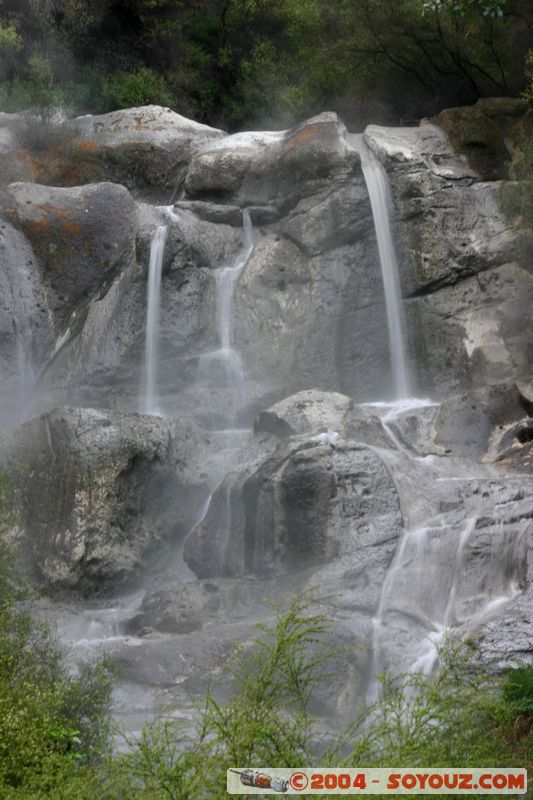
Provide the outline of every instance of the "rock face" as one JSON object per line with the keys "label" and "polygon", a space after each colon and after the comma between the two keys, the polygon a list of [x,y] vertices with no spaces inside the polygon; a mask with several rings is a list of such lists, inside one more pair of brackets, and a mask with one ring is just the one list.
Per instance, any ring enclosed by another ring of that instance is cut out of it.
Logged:
{"label": "rock face", "polygon": [[25,424],[12,434],[7,460],[18,489],[22,506],[21,545],[39,579],[51,587],[97,593],[114,589],[138,576],[146,566],[164,563],[171,541],[186,532],[194,520],[206,491],[199,474],[198,459],[204,442],[201,430],[190,420],[173,421],[135,415],[84,409],[63,408],[55,410]]}
{"label": "rock face", "polygon": [[212,499],[208,514],[187,538],[184,552],[187,563],[200,578],[251,575],[266,577],[339,559],[344,564],[360,560],[365,549],[398,536],[402,524],[395,487],[379,457],[362,445],[345,441],[336,445],[322,444],[319,437],[291,437],[283,442],[259,464],[253,462],[244,472],[228,476]]}
{"label": "rock face", "polygon": [[71,189],[46,187],[35,184],[14,183],[5,188],[2,199],[2,213],[23,233],[31,244],[41,272],[41,281],[47,294],[48,305],[55,318],[57,332],[63,332],[67,320],[80,311],[79,306],[105,291],[114,276],[126,268],[134,256],[134,241],[136,229],[136,211],[133,199],[124,187],[109,183],[99,184]]}
{"label": "rock face", "polygon": [[527,374],[532,362],[524,331],[531,323],[530,310],[533,287],[529,270],[532,233],[517,219],[511,221],[501,209],[502,181],[480,182],[462,156],[456,156],[443,132],[431,124],[415,129],[385,129],[369,126],[364,137],[389,171],[396,208],[396,232],[402,268],[402,285],[408,298],[406,305],[410,346],[416,365],[419,391],[439,398],[456,391]]}
{"label": "rock face", "polygon": [[[31,119],[0,115],[0,170],[6,182],[0,193],[0,331],[1,423],[12,426],[41,413],[7,435],[3,449],[23,502],[20,529],[12,533],[39,583],[81,597],[100,593],[104,607],[82,611],[105,637],[109,648],[131,682],[180,695],[180,687],[196,692],[218,675],[216,658],[227,658],[233,641],[250,641],[249,618],[268,619],[262,601],[317,587],[335,639],[347,645],[350,655],[327,691],[315,699],[325,714],[349,714],[366,693],[379,666],[431,670],[436,658],[435,645],[447,630],[482,638],[482,656],[502,664],[531,655],[527,601],[530,596],[533,440],[531,235],[518,212],[502,212],[502,165],[515,146],[522,105],[486,102],[414,128],[367,128],[363,138],[388,172],[392,193],[391,217],[406,308],[410,370],[418,376],[413,392],[428,399],[392,403],[384,291],[370,202],[355,142],[335,114],[324,113],[286,132],[226,135],[154,106],[56,124],[32,145]],[[161,264],[161,299],[156,354],[156,394],[165,418],[136,415],[145,370],[148,278],[153,232],[160,225],[168,228]],[[131,602],[105,596],[142,578],[146,596]],[[503,613],[508,632],[497,645],[498,615]],[[77,641],[88,639],[78,620]],[[241,433],[255,419],[254,436]],[[198,421],[213,429],[207,437]]]}
{"label": "rock face", "polygon": [[528,108],[527,100],[516,98],[482,98],[473,106],[449,109],[440,113],[437,118],[438,123],[448,135],[455,149],[464,154],[483,180],[495,180],[509,178],[508,166],[512,154],[509,142],[515,129],[519,126]]}
{"label": "rock face", "polygon": [[33,386],[42,366],[49,357],[54,345],[54,320],[47,296],[36,269],[38,260],[23,234],[4,220],[0,225],[0,371],[2,377],[2,400],[0,408],[0,425],[22,420]]}
{"label": "rock face", "polygon": [[122,184],[140,196],[169,202],[184,179],[186,168],[193,154],[205,143],[224,136],[223,132],[187,119],[168,109],[156,105],[122,110],[99,116],[88,115],[47,127],[41,120],[30,115],[1,115],[0,120],[0,174],[4,183],[20,180],[28,180],[50,185],[70,187],[105,181],[114,181]]}

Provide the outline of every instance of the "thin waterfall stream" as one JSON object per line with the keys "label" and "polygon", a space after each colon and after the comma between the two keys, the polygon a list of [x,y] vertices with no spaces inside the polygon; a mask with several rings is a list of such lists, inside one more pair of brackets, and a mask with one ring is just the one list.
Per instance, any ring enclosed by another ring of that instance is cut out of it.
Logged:
{"label": "thin waterfall stream", "polygon": [[243,394],[244,380],[244,369],[241,354],[235,344],[234,299],[236,286],[254,248],[255,234],[249,210],[244,208],[242,212],[243,228],[243,238],[242,245],[232,265],[215,269],[215,312],[218,349],[200,355],[198,362],[197,383],[199,387],[225,387],[233,390],[233,412],[237,411],[237,406],[243,404],[245,399]]}
{"label": "thin waterfall stream", "polygon": [[160,411],[156,396],[157,378],[157,364],[159,345],[159,336],[162,272],[165,247],[168,231],[168,225],[158,225],[153,233],[151,240],[147,290],[147,304],[145,354],[143,390],[141,401],[141,409],[143,413],[159,415]]}
{"label": "thin waterfall stream", "polygon": [[410,396],[410,383],[407,362],[406,327],[400,283],[399,270],[390,221],[391,198],[388,177],[385,169],[369,147],[365,143],[362,135],[348,135],[349,144],[360,153],[361,163],[370,201],[378,249],[384,291],[388,330],[393,393],[394,399],[402,399]]}

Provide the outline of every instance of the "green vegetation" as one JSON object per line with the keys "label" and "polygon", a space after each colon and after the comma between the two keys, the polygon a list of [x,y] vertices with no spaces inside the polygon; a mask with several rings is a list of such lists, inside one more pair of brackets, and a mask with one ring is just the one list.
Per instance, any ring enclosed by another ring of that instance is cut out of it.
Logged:
{"label": "green vegetation", "polygon": [[344,654],[325,652],[326,617],[311,613],[312,597],[297,598],[287,610],[277,609],[274,626],[261,625],[254,646],[237,649],[231,665],[235,689],[232,699],[222,704],[211,691],[198,711],[195,725],[186,731],[181,722],[165,720],[146,726],[139,740],[131,742],[127,752],[105,758],[108,734],[109,682],[104,666],[90,666],[75,679],[67,674],[63,655],[44,628],[37,625],[8,586],[0,613],[0,795],[7,800],[176,800],[223,800],[227,768],[238,765],[271,766],[384,766],[512,766],[533,768],[533,667],[524,665],[497,679],[476,663],[474,651],[450,641],[442,650],[439,674],[427,677],[417,673],[396,678],[382,675],[380,698],[338,736],[324,734],[310,709],[314,695],[330,680]]}
{"label": "green vegetation", "polygon": [[138,103],[156,102],[210,124],[235,129],[257,125],[284,125],[328,107],[339,112],[348,123],[384,122],[430,115],[443,107],[471,103],[481,96],[512,95],[527,90],[524,67],[533,15],[531,0],[362,0],[203,0],[131,0],[4,0],[0,6],[0,98],[2,110],[15,110],[35,105],[48,112],[60,105],[74,112],[103,112]]}
{"label": "green vegetation", "polygon": [[[64,654],[46,627],[36,622],[31,613],[31,599],[15,576],[4,547],[0,554],[0,796],[6,800],[185,800],[222,800],[225,796],[226,769],[236,766],[356,766],[512,766],[533,769],[533,666],[523,665],[496,678],[476,662],[475,650],[450,640],[440,652],[440,669],[435,675],[409,674],[395,678],[383,674],[379,699],[362,713],[340,735],[325,734],[311,710],[314,700],[339,672],[339,664],[350,654],[326,648],[328,617],[311,611],[320,598],[310,595],[296,598],[287,610],[275,607],[274,625],[260,625],[255,643],[237,648],[230,666],[234,691],[228,702],[221,702],[209,691],[188,730],[178,721],[162,720],[145,727],[139,740],[130,742],[128,751],[113,755],[109,752],[110,682],[105,663],[88,665],[76,676],[69,675]],[[0,510],[13,506],[13,485],[0,474]],[[15,520],[7,514],[0,515],[0,534],[4,535]]]}
{"label": "green vegetation", "polygon": [[110,800],[182,800],[192,797],[202,800],[223,800],[226,769],[235,765],[264,766],[352,766],[360,763],[368,767],[390,765],[415,767],[440,766],[498,766],[533,767],[533,667],[510,670],[499,680],[475,663],[475,654],[463,646],[449,642],[442,650],[439,674],[429,677],[417,673],[394,679],[386,675],[382,676],[380,698],[337,738],[322,735],[309,709],[310,696],[327,677],[327,658],[319,645],[327,621],[319,616],[310,616],[306,602],[298,599],[287,612],[279,612],[274,630],[263,629],[252,658],[240,656],[235,663],[236,694],[229,703],[221,705],[210,694],[199,716],[196,736],[186,737],[179,723],[165,722],[147,727],[140,742],[130,752],[113,761],[106,797]]}
{"label": "green vegetation", "polygon": [[[37,622],[31,614],[31,597],[14,573],[12,560],[4,544],[0,548],[0,796],[5,800],[38,800],[42,798],[84,800],[96,796],[91,788],[96,776],[95,768],[108,750],[111,683],[104,663],[87,664],[76,677],[69,674],[63,651],[54,640],[46,626]],[[11,483],[4,475],[0,475],[0,509],[9,508],[13,489]],[[14,519],[4,512],[0,517],[0,534],[4,535]]]}

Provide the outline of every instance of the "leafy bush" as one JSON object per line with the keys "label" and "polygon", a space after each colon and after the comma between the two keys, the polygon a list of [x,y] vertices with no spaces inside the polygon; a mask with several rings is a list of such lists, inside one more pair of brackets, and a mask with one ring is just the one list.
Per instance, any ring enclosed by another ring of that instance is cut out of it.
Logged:
{"label": "leafy bush", "polygon": [[[18,576],[14,576],[12,559],[0,536],[0,797],[5,798],[20,798],[61,797],[59,790],[78,783],[83,772],[84,778],[80,785],[89,786],[87,768],[105,754],[108,745],[111,691],[109,672],[104,663],[85,666],[77,676],[70,675],[64,653],[45,625],[36,622],[31,613],[31,599]],[[6,510],[12,488],[8,479],[0,475],[0,533],[5,533],[13,518]],[[80,789],[72,798],[83,798],[91,796]]]}
{"label": "leafy bush", "polygon": [[503,678],[502,689],[503,696],[508,704],[515,710],[516,714],[524,715],[533,718],[533,665],[523,665],[517,668],[507,670]]}
{"label": "leafy bush", "polygon": [[[299,597],[287,611],[279,611],[273,630],[263,626],[252,653],[239,651],[233,665],[237,693],[227,704],[218,703],[210,693],[198,715],[196,732],[187,735],[180,723],[166,721],[145,727],[139,743],[132,742],[130,751],[112,761],[107,781],[106,800],[211,800],[225,797],[226,768],[241,766],[303,767],[314,764],[337,767],[398,765],[407,767],[450,766],[532,766],[533,742],[532,726],[516,728],[516,718],[530,702],[532,671],[510,671],[503,682],[476,663],[475,653],[459,643],[447,642],[440,653],[441,668],[437,675],[428,676],[416,673],[393,678],[383,674],[379,699],[360,714],[353,724],[337,737],[324,737],[308,708],[315,681],[327,679],[327,659],[320,643],[327,625],[327,618],[309,613],[308,600]],[[520,687],[510,695],[508,686]]]}
{"label": "leafy bush", "polygon": [[123,70],[113,73],[102,88],[103,102],[108,110],[155,104],[166,106],[172,104],[172,98],[168,91],[163,77],[148,67],[140,67],[132,71]]}
{"label": "leafy bush", "polygon": [[260,634],[252,651],[238,649],[231,665],[237,688],[234,698],[226,704],[220,704],[210,692],[199,712],[195,735],[186,735],[180,722],[166,721],[145,727],[140,740],[129,752],[116,758],[112,764],[108,781],[110,798],[125,800],[188,800],[193,797],[197,800],[225,797],[226,770],[237,765],[269,764],[277,766],[307,765],[313,760],[314,721],[308,709],[310,694],[319,681],[326,679],[326,660],[318,641],[326,629],[326,621],[322,616],[310,615],[307,598],[297,598],[286,612],[278,609],[274,629],[258,625]]}

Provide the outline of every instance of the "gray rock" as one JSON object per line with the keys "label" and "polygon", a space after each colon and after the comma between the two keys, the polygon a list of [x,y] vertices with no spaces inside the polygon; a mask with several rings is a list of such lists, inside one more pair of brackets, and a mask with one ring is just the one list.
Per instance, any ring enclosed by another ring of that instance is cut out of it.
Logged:
{"label": "gray rock", "polygon": [[530,458],[530,444],[533,437],[533,403],[526,393],[527,387],[520,388],[514,383],[504,383],[485,387],[446,399],[440,406],[434,419],[431,431],[431,440],[436,451],[449,453],[455,456],[479,458],[488,461],[504,461],[509,467],[513,462],[517,466],[525,467]]}
{"label": "gray rock", "polygon": [[427,295],[406,302],[411,353],[416,354],[419,390],[436,399],[472,387],[514,379],[529,373],[531,366],[528,332],[532,323],[533,280],[531,273],[514,264],[507,264]]}
{"label": "gray rock", "polygon": [[22,509],[20,544],[31,568],[42,582],[50,587],[94,593],[116,590],[117,586],[138,576],[149,567],[164,563],[172,540],[185,533],[196,519],[207,490],[200,476],[199,462],[205,441],[201,430],[190,420],[172,420],[88,409],[63,408],[55,410],[23,425],[14,432],[5,459],[17,485]]}
{"label": "gray rock", "polygon": [[325,113],[311,119],[296,128],[286,132],[265,134],[255,133],[236,134],[216,143],[215,147],[207,148],[192,160],[185,183],[188,197],[219,202],[224,199],[242,206],[270,205],[283,212],[294,206],[302,197],[316,194],[325,188],[332,179],[345,180],[356,170],[361,170],[358,155],[347,153],[344,127],[335,114]]}
{"label": "gray rock", "polygon": [[0,371],[2,378],[2,401],[0,405],[0,425],[22,421],[30,411],[33,391],[43,365],[52,351],[54,343],[53,320],[44,288],[40,280],[36,257],[23,234],[8,223],[0,220]]}
{"label": "gray rock", "polygon": [[200,628],[204,620],[213,614],[218,608],[220,604],[220,598],[217,585],[207,582],[196,581],[179,584],[172,588],[148,593],[144,598],[141,605],[140,613],[131,621],[127,625],[127,632],[141,632],[145,629],[155,629],[165,633],[189,633]]}
{"label": "gray rock", "polygon": [[401,517],[394,485],[379,457],[362,445],[351,442],[340,442],[333,447],[320,442],[318,438],[293,437],[282,441],[272,453],[247,465],[244,471],[228,476],[214,495],[207,515],[186,540],[184,553],[186,561],[199,577],[234,576],[249,574],[263,577],[334,562],[338,557],[344,569],[364,559],[363,552],[380,542],[393,540],[401,527]]}
{"label": "gray rock", "polygon": [[527,267],[531,243],[531,232],[517,224],[510,224],[501,206],[502,182],[477,183],[461,157],[456,155],[443,132],[431,125],[425,125],[420,128],[387,129],[370,126],[365,133],[365,139],[385,164],[389,172],[394,197],[397,223],[395,233],[399,248],[404,293],[409,295],[427,292],[479,272],[513,261]]}
{"label": "gray rock", "polygon": [[72,137],[70,148],[65,154],[67,159],[75,163],[85,182],[92,180],[112,180],[122,183],[135,193],[144,197],[148,196],[170,202],[178,187],[185,177],[187,166],[193,154],[209,142],[223,137],[225,133],[185,118],[167,108],[152,105],[136,108],[124,109],[99,116],[78,117],[64,126]]}
{"label": "gray rock", "polygon": [[353,407],[352,399],[338,393],[328,393],[317,390],[305,390],[282,400],[261,413],[254,424],[254,432],[264,431],[283,437],[299,434],[315,434],[325,431],[345,432],[346,418]]}
{"label": "gray rock", "polygon": [[89,299],[103,294],[113,278],[133,260],[136,228],[136,213],[135,204],[129,192],[122,186],[106,183],[70,189],[41,186],[37,184],[15,183],[5,188],[2,199],[3,213],[25,234],[35,253],[42,283],[45,287],[49,306],[55,318],[57,332],[63,332],[67,322],[76,316],[84,318],[86,305]]}

